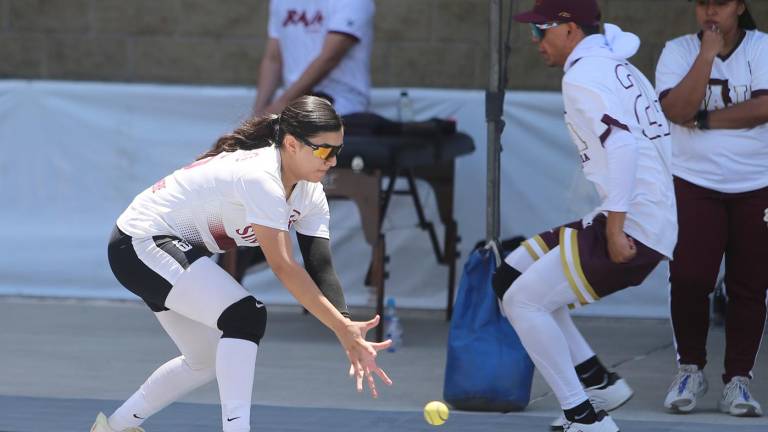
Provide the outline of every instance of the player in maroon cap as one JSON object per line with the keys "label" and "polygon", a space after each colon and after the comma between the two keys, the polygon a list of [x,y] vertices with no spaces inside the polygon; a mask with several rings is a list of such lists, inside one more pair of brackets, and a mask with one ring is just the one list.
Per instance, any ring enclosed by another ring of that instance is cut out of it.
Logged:
{"label": "player in maroon cap", "polygon": [[584,174],[594,185],[601,199],[599,206],[580,220],[537,235],[509,254],[493,278],[494,289],[501,300],[503,312],[515,329],[536,366],[555,394],[564,414],[563,428],[570,432],[618,432],[618,428],[606,411],[626,401],[633,394],[626,383],[603,367],[570,318],[569,307],[586,305],[614,292],[640,284],[660,262],[672,256],[677,234],[674,193],[670,171],[671,148],[668,123],[664,117],[653,87],[638,69],[625,60],[637,52],[640,42],[636,36],[608,23],[600,33],[600,12],[595,0],[538,0],[533,10],[516,16],[517,21],[531,24],[533,40],[548,66],[564,68],[563,91],[566,124],[579,153]]}

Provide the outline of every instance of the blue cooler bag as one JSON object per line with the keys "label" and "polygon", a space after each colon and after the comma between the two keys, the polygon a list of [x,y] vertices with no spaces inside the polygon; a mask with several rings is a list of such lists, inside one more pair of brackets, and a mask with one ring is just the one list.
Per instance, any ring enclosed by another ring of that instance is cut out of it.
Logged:
{"label": "blue cooler bag", "polygon": [[496,254],[490,248],[477,248],[470,256],[464,267],[449,332],[443,397],[453,408],[461,410],[506,412],[523,410],[529,404],[534,366],[510,323],[500,312],[496,295],[492,287],[492,277],[496,267]]}

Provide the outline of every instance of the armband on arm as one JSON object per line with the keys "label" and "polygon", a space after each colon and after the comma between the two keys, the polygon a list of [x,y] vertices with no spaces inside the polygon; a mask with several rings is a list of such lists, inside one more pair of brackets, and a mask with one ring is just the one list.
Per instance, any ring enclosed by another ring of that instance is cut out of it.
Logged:
{"label": "armband on arm", "polygon": [[705,110],[699,110],[694,118],[694,126],[698,129],[702,130],[706,130],[710,129],[709,124],[709,111]]}

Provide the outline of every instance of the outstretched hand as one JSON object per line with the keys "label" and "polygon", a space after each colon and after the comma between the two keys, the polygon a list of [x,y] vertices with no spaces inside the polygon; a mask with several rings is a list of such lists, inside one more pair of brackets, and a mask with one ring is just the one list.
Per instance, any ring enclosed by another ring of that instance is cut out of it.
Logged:
{"label": "outstretched hand", "polygon": [[391,345],[392,341],[388,340],[383,342],[370,342],[365,340],[368,331],[374,328],[378,325],[380,318],[378,315],[366,322],[349,321],[342,333],[337,335],[346,352],[351,365],[349,373],[355,380],[356,390],[361,393],[364,388],[363,382],[366,382],[373,398],[378,398],[378,393],[376,387],[375,374],[385,385],[392,385],[392,381],[383,370],[376,363],[377,352],[386,349]]}

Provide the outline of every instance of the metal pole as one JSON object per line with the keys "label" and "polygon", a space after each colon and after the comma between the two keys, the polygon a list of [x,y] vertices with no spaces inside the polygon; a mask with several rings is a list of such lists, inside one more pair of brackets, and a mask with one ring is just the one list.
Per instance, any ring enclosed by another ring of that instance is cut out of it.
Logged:
{"label": "metal pole", "polygon": [[501,145],[500,141],[502,128],[501,119],[503,107],[503,94],[501,70],[502,48],[502,31],[501,24],[502,0],[490,0],[490,12],[489,35],[490,47],[489,86],[486,95],[487,147],[487,184],[486,241],[498,240],[500,233],[500,157]]}

